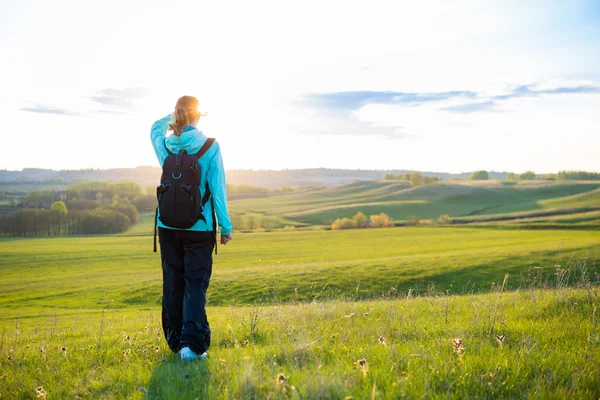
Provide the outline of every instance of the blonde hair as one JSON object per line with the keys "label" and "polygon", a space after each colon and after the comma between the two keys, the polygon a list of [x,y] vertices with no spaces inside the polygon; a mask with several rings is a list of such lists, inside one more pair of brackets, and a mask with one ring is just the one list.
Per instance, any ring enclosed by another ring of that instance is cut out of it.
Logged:
{"label": "blonde hair", "polygon": [[175,136],[180,136],[185,126],[189,125],[200,117],[200,113],[198,109],[199,102],[194,96],[184,96],[179,98],[175,106],[173,114],[173,121],[169,123],[169,127]]}

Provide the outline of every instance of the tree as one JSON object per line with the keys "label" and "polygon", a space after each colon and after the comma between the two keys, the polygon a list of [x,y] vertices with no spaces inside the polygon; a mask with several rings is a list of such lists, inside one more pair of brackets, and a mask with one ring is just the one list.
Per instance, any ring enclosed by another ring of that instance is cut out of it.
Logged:
{"label": "tree", "polygon": [[600,180],[600,173],[595,172],[579,171],[559,171],[557,175],[557,180]]}
{"label": "tree", "polygon": [[56,201],[51,205],[50,210],[52,214],[52,222],[54,235],[60,235],[62,226],[64,221],[67,214],[67,207],[63,201]]}
{"label": "tree", "polygon": [[452,224],[452,219],[446,214],[441,214],[437,220],[437,223],[440,225],[445,225]]}
{"label": "tree", "polygon": [[479,170],[472,173],[469,179],[470,180],[487,180],[489,179],[489,175],[487,171],[483,170]]}
{"label": "tree", "polygon": [[56,201],[51,205],[50,209],[51,211],[63,216],[67,214],[67,208],[64,202],[62,201]]}
{"label": "tree", "polygon": [[424,178],[422,174],[423,173],[416,171],[418,172],[415,172],[411,173],[410,178],[410,182],[412,186],[420,186],[424,184]]}
{"label": "tree", "polygon": [[526,171],[526,172],[519,175],[519,180],[534,180],[536,179],[536,175],[535,172],[531,171]]}
{"label": "tree", "polygon": [[367,218],[365,214],[361,212],[359,212],[354,215],[352,219],[356,228],[365,228],[367,225]]}
{"label": "tree", "polygon": [[511,172],[509,172],[508,174],[507,172],[506,180],[509,181],[515,181],[519,178],[518,177],[515,173]]}
{"label": "tree", "polygon": [[353,229],[355,226],[354,221],[350,219],[346,217],[341,219],[336,219],[332,224],[332,230]]}
{"label": "tree", "polygon": [[406,225],[409,226],[415,226],[419,224],[420,222],[420,221],[419,217],[415,216],[409,216],[406,221]]}
{"label": "tree", "polygon": [[391,218],[387,215],[383,213],[382,213],[378,215],[371,215],[370,218],[370,223],[372,228],[380,228],[387,227],[391,226]]}

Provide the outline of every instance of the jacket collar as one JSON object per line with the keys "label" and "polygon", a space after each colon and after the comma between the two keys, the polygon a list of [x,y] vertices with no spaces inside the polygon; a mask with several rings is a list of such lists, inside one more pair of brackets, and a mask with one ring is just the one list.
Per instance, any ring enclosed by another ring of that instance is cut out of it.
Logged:
{"label": "jacket collar", "polygon": [[190,154],[196,153],[202,146],[207,139],[203,132],[190,125],[186,125],[183,129],[181,136],[171,135],[167,137],[165,143],[170,151],[174,153],[180,152],[178,150],[185,149]]}

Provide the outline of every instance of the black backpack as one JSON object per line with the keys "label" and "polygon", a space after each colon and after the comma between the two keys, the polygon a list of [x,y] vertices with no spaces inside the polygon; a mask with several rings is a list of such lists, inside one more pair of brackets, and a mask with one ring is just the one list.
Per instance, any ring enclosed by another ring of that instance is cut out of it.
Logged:
{"label": "black backpack", "polygon": [[[212,195],[207,184],[204,196],[200,197],[200,186],[201,169],[198,161],[208,150],[214,142],[215,138],[208,138],[200,150],[195,154],[191,155],[182,149],[176,154],[172,153],[165,145],[168,155],[162,167],[161,185],[157,187],[157,194],[158,206],[155,213],[154,252],[157,252],[156,241],[158,211],[160,210],[160,221],[167,226],[178,229],[189,229],[200,219],[207,221],[202,214],[203,208]],[[213,217],[213,226],[215,221]]]}

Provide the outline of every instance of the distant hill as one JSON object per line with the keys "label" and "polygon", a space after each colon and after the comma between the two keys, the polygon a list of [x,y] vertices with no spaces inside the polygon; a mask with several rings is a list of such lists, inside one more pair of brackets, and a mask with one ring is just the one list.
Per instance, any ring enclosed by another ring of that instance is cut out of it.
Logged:
{"label": "distant hill", "polygon": [[[355,170],[317,168],[313,169],[267,170],[227,170],[227,182],[236,185],[242,185],[259,186],[274,189],[286,186],[290,187],[307,186],[324,186],[331,187],[347,184],[357,180],[381,180],[385,174],[401,174],[414,171],[408,170]],[[142,166],[134,168],[70,170],[52,170],[48,169],[26,168],[21,171],[14,171],[0,170],[0,187],[8,185],[12,187],[22,184],[33,185],[38,184],[62,186],[78,182],[101,181],[115,182],[126,181],[136,182],[143,187],[155,186],[160,178],[161,170],[157,167]],[[456,174],[440,172],[422,172],[426,176],[436,176],[445,180],[456,179],[466,179],[470,176],[471,172]],[[506,179],[507,172],[489,172],[490,179]]]}
{"label": "distant hill", "polygon": [[345,185],[279,194],[269,194],[259,198],[232,199],[229,203],[233,216],[252,216],[256,219],[271,218],[273,226],[298,224],[307,225],[330,225],[336,218],[350,218],[358,212],[362,212],[368,216],[384,213],[399,222],[413,217],[434,220],[444,213],[461,223],[500,221],[557,225],[562,224],[571,227],[582,225],[600,227],[600,181],[563,181],[559,182],[527,181],[511,184],[501,181],[453,181],[415,187],[404,181],[369,181],[365,180]]}

